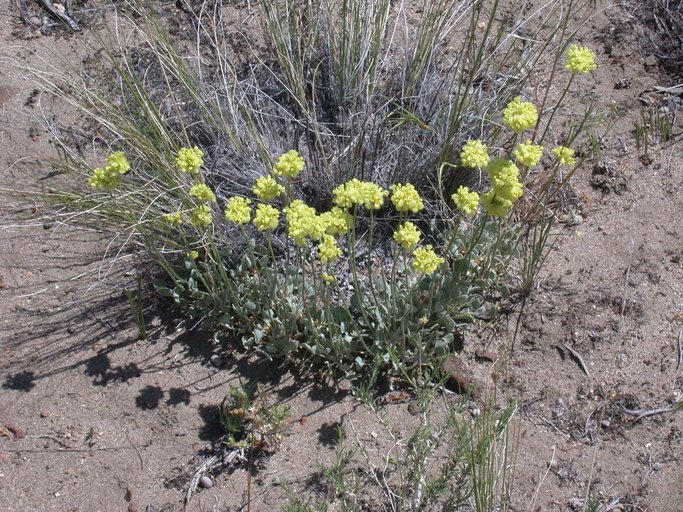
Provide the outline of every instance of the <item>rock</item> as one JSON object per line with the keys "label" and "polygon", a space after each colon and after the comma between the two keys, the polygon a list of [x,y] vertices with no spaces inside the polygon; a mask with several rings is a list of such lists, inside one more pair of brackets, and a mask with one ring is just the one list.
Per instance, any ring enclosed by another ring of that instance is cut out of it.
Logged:
{"label": "rock", "polygon": [[407,409],[410,414],[414,416],[419,416],[421,413],[420,407],[416,401],[413,401],[408,404]]}
{"label": "rock", "polygon": [[140,509],[136,503],[130,503],[127,510],[129,511],[127,512],[139,512]]}
{"label": "rock", "polygon": [[126,489],[126,491],[124,495],[124,500],[128,502],[131,502],[132,498],[132,492],[130,489]]}
{"label": "rock", "polygon": [[475,349],[475,356],[479,359],[485,360],[487,361],[494,362],[497,360],[498,356],[494,353],[489,351],[481,350],[477,349],[476,351]]}
{"label": "rock", "polygon": [[6,423],[5,428],[13,434],[13,440],[16,441],[25,437],[26,434],[24,430],[20,427],[18,427],[13,424],[7,424]]}
{"label": "rock", "polygon": [[213,354],[210,359],[210,363],[215,367],[218,368],[222,368],[225,364],[225,362],[222,357],[217,354]]}
{"label": "rock", "polygon": [[7,452],[3,452],[1,453],[0,454],[0,461],[4,463],[8,463],[10,461],[11,457],[11,453]]}
{"label": "rock", "polygon": [[645,58],[644,62],[644,66],[646,71],[652,71],[656,70],[658,66],[658,62],[657,58],[653,55],[649,55]]}
{"label": "rock", "polygon": [[207,489],[212,487],[213,486],[213,482],[211,478],[205,475],[201,477],[199,481],[199,485],[203,488]]}
{"label": "rock", "polygon": [[50,412],[47,410],[41,410],[40,413],[41,418],[46,418],[50,416]]}

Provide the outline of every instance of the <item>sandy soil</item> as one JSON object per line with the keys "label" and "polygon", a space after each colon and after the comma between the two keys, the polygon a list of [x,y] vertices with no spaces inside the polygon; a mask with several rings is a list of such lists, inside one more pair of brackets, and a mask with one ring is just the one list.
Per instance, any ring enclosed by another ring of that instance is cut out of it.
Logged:
{"label": "sandy soil", "polygon": [[[648,102],[677,109],[682,97],[653,91],[652,86],[672,85],[672,77],[662,74],[657,58],[642,54],[634,21],[620,7],[598,2],[599,12],[580,28],[579,40],[596,48],[601,67],[586,78],[603,106],[616,108],[624,115],[603,142],[601,164],[586,164],[572,180],[575,207],[558,227],[558,239],[531,297],[492,325],[478,325],[466,335],[465,354],[471,372],[482,382],[491,382],[491,364],[474,357],[476,348],[503,354],[513,344],[507,379],[520,404],[513,425],[518,438],[514,510],[580,510],[587,492],[622,511],[680,512],[683,508],[683,415],[659,414],[636,420],[621,409],[650,410],[668,406],[683,393],[679,346],[683,324],[683,170],[680,117],[675,123],[673,140],[652,145],[647,159],[636,149],[634,127]],[[282,478],[301,485],[316,471],[316,462],[331,460],[335,425],[352,426],[362,440],[383,436],[372,414],[355,404],[343,386],[325,388],[241,356],[222,353],[196,333],[176,332],[158,309],[150,319],[151,338],[139,342],[123,290],[134,285],[136,273],[148,271],[140,254],[112,252],[117,244],[94,233],[54,222],[40,206],[3,192],[0,218],[0,509],[10,511],[181,511],[187,477],[208,453],[217,437],[215,407],[238,380],[259,381],[263,392],[292,407],[292,423],[285,431],[280,451],[259,464],[252,480],[252,510],[279,510],[283,504]],[[57,26],[45,32],[25,26],[12,6],[0,6],[0,131],[2,188],[39,188],[52,178],[33,156],[53,154],[49,125],[73,130],[76,139],[86,122],[50,97],[7,60],[35,66],[57,51],[77,65],[88,57],[83,44],[89,34],[72,35]],[[244,510],[248,475],[241,469],[216,475],[211,488],[201,490],[187,509],[194,511]],[[405,402],[386,405],[395,426],[407,432],[415,422]],[[578,352],[585,363],[587,375],[566,347]],[[86,155],[95,151],[85,143]]]}

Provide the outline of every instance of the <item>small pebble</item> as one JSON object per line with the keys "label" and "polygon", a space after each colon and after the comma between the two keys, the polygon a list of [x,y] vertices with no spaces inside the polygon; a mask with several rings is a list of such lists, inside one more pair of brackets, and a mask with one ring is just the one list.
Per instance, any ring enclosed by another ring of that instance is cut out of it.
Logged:
{"label": "small pebble", "polygon": [[413,401],[408,404],[407,409],[410,414],[414,416],[419,416],[421,413],[420,407],[418,403],[414,401]]}
{"label": "small pebble", "polygon": [[67,329],[67,333],[70,334],[74,334],[76,332],[76,328],[72,326],[68,326]]}
{"label": "small pebble", "polygon": [[213,486],[213,482],[211,478],[207,476],[202,476],[199,481],[200,486],[207,489],[212,487]]}
{"label": "small pebble", "polygon": [[213,445],[210,441],[205,444],[204,451],[208,453],[212,453],[214,450]]}
{"label": "small pebble", "polygon": [[138,505],[135,503],[130,503],[128,507],[128,512],[138,512],[139,510]]}
{"label": "small pebble", "polygon": [[46,418],[50,416],[50,412],[47,410],[42,410],[40,411],[40,415],[42,418]]}
{"label": "small pebble", "polygon": [[4,462],[2,463],[7,463],[10,461],[11,455],[9,452],[3,452],[1,453],[0,454],[0,461]]}
{"label": "small pebble", "polygon": [[609,420],[604,420],[602,421],[601,422],[601,426],[604,428],[609,428],[611,424]]}
{"label": "small pebble", "polygon": [[128,502],[130,502],[132,499],[132,492],[130,489],[126,489],[125,495],[124,496],[124,500]]}

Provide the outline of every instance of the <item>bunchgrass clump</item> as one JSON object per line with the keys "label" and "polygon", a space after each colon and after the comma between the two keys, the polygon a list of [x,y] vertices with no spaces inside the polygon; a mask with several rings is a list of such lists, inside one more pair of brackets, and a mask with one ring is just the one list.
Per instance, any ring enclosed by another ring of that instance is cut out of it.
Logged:
{"label": "bunchgrass clump", "polygon": [[[265,48],[250,56],[250,66],[238,69],[231,64],[227,30],[217,12],[203,11],[194,17],[202,58],[189,59],[171,39],[158,15],[146,4],[129,5],[134,21],[116,13],[119,33],[99,35],[104,55],[117,79],[117,88],[35,70],[37,77],[94,118],[111,148],[106,165],[93,170],[64,143],[62,170],[81,173],[83,186],[50,195],[70,211],[68,219],[126,234],[143,246],[165,275],[155,283],[159,293],[177,303],[185,326],[204,328],[268,358],[309,365],[354,377],[374,368],[406,377],[454,349],[455,333],[476,318],[492,318],[498,300],[529,291],[543,259],[553,217],[552,202],[586,154],[574,150],[581,133],[589,129],[592,105],[579,115],[560,141],[552,129],[573,83],[596,66],[591,50],[573,45],[566,24],[580,7],[575,1],[549,3],[525,20],[495,0],[490,5],[452,0],[429,1],[411,25],[390,0],[263,1],[259,3]],[[542,73],[550,73],[550,82],[539,82]]]}
{"label": "bunchgrass clump", "polygon": [[[350,512],[372,509],[399,512],[445,510],[468,510],[486,512],[494,510],[509,510],[514,448],[510,442],[511,422],[515,409],[514,402],[498,409],[493,397],[473,414],[468,410],[467,401],[423,389],[415,403],[420,412],[413,425],[398,425],[390,417],[388,407],[383,407],[375,401],[365,401],[365,406],[374,411],[379,424],[371,441],[356,430],[352,419],[345,421],[345,427],[338,427],[334,456],[331,462],[319,464],[318,482],[314,490],[298,485],[297,492],[284,480],[283,484],[289,500],[288,510],[303,512],[319,510],[344,510]],[[324,498],[320,498],[320,490],[324,491]]]}

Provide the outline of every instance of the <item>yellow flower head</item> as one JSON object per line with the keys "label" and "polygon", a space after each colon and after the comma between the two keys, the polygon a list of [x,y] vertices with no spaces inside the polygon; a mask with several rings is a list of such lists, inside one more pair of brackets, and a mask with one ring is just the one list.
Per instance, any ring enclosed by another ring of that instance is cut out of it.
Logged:
{"label": "yellow flower head", "polygon": [[393,239],[404,249],[409,250],[415,247],[419,241],[421,235],[413,222],[405,222],[394,232]]}
{"label": "yellow flower head", "polygon": [[226,208],[224,211],[224,216],[227,221],[242,224],[249,222],[251,215],[250,200],[243,197],[233,196],[228,200]]}
{"label": "yellow flower head", "polygon": [[307,238],[318,240],[322,238],[325,233],[326,226],[323,220],[317,214],[314,208],[310,207],[300,200],[294,200],[289,206],[283,209],[286,218],[288,235],[292,237],[297,245],[304,245]]}
{"label": "yellow flower head", "polygon": [[175,162],[178,168],[183,172],[193,175],[199,173],[199,169],[204,164],[203,158],[204,152],[196,146],[192,148],[181,148],[178,152]]}
{"label": "yellow flower head", "polygon": [[511,161],[501,157],[497,157],[492,159],[488,166],[488,174],[494,186],[502,186],[511,185],[516,182],[519,175],[519,170],[515,164]]}
{"label": "yellow flower head", "polygon": [[342,255],[342,251],[337,245],[337,243],[333,236],[325,234],[322,238],[322,242],[318,246],[318,256],[322,263],[327,263],[334,260],[338,258]]}
{"label": "yellow flower head", "polygon": [[341,208],[351,208],[352,206],[360,201],[360,181],[355,178],[337,187],[333,190],[334,200],[333,200],[336,205]]}
{"label": "yellow flower head", "polygon": [[337,187],[332,191],[335,196],[334,203],[341,208],[350,208],[355,204],[364,206],[368,209],[378,209],[382,206],[384,199],[388,192],[375,183],[369,182],[361,182],[355,178]]}
{"label": "yellow flower head", "polygon": [[174,212],[176,213],[168,214],[164,217],[169,223],[173,224],[178,225],[182,224],[183,220],[182,219],[182,213],[180,212]]}
{"label": "yellow flower head", "polygon": [[361,182],[362,184],[360,191],[360,203],[368,209],[378,209],[383,205],[384,197],[388,195],[388,191],[384,190],[377,184],[370,182]]}
{"label": "yellow flower head", "polygon": [[270,229],[274,229],[277,227],[279,218],[279,213],[277,209],[270,205],[262,204],[258,204],[254,216],[253,222],[257,227],[258,231],[262,231]]}
{"label": "yellow flower head", "polygon": [[271,176],[265,176],[257,179],[252,190],[258,198],[265,201],[269,201],[280,195],[286,189],[281,185]]}
{"label": "yellow flower head", "polygon": [[509,103],[503,111],[503,122],[516,133],[534,127],[538,119],[538,113],[535,105],[529,102],[522,102],[521,97],[517,97]]}
{"label": "yellow flower head", "polygon": [[190,259],[193,260],[197,259],[199,257],[199,253],[197,251],[193,250],[192,250],[187,253],[187,254]]}
{"label": "yellow flower head", "polygon": [[455,193],[451,196],[457,208],[462,211],[465,215],[472,216],[477,210],[479,203],[479,194],[475,192],[470,192],[468,187],[460,186]]}
{"label": "yellow flower head", "polygon": [[123,152],[122,151],[118,151],[110,154],[106,159],[106,161],[111,172],[119,175],[127,173],[130,169],[130,165]]}
{"label": "yellow flower head", "polygon": [[567,49],[567,58],[565,64],[565,68],[575,74],[586,74],[597,67],[595,60],[595,54],[587,47],[579,47],[574,44]]}
{"label": "yellow flower head", "polygon": [[216,196],[210,188],[204,184],[196,184],[190,188],[189,193],[192,196],[203,202],[210,202],[216,200]]}
{"label": "yellow flower head", "polygon": [[519,144],[518,148],[513,151],[513,154],[518,163],[529,168],[536,166],[540,161],[543,154],[543,146],[532,144],[530,140],[527,140],[527,142]]}
{"label": "yellow flower head", "polygon": [[195,227],[202,227],[207,228],[212,222],[212,216],[211,207],[208,205],[199,205],[191,211],[188,221]]}
{"label": "yellow flower head", "polygon": [[337,279],[334,275],[330,275],[323,272],[322,277],[323,282],[327,285],[331,285],[335,283]]}
{"label": "yellow flower head", "polygon": [[414,271],[421,272],[427,275],[433,274],[444,261],[444,259],[436,255],[432,249],[431,245],[428,246],[415,249],[413,252],[413,261],[411,265]]}
{"label": "yellow flower head", "polygon": [[415,188],[412,184],[408,183],[404,185],[398,184],[392,185],[389,187],[392,191],[391,200],[397,211],[402,212],[410,211],[415,213],[423,209],[424,207],[423,201]]}
{"label": "yellow flower head", "polygon": [[305,163],[303,159],[296,150],[290,150],[279,158],[273,169],[273,173],[288,178],[295,178],[304,168]]}
{"label": "yellow flower head", "polygon": [[504,217],[513,203],[511,201],[497,195],[494,189],[481,196],[482,205],[488,214],[493,217]]}
{"label": "yellow flower head", "polygon": [[460,155],[461,166],[480,169],[486,167],[489,161],[489,156],[486,147],[481,140],[468,140],[464,145]]}
{"label": "yellow flower head", "polygon": [[110,154],[106,157],[107,166],[102,168],[94,168],[92,177],[88,180],[90,185],[97,190],[105,188],[112,192],[119,184],[121,175],[127,173],[130,169],[130,164],[121,150]]}
{"label": "yellow flower head", "polygon": [[346,210],[338,207],[334,207],[329,211],[319,215],[320,222],[324,225],[326,234],[338,236],[345,235],[353,225],[353,216]]}
{"label": "yellow flower head", "polygon": [[93,169],[93,174],[88,182],[95,190],[106,189],[112,191],[118,186],[121,180],[119,175],[111,172],[109,168],[105,167],[106,168],[97,168]]}
{"label": "yellow flower head", "polygon": [[493,191],[498,198],[502,200],[507,200],[511,204],[518,200],[523,194],[523,187],[521,183],[516,179],[513,181],[511,181],[504,185],[494,187]]}
{"label": "yellow flower head", "polygon": [[576,161],[574,157],[574,150],[563,146],[558,146],[550,151],[555,155],[557,160],[562,164],[570,165],[571,166],[575,165]]}

